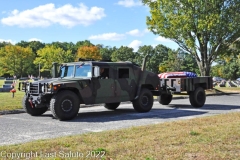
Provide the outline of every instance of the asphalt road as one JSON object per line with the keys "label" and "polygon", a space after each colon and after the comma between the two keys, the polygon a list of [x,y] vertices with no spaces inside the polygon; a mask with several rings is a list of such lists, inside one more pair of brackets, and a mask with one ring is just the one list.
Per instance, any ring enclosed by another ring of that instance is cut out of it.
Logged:
{"label": "asphalt road", "polygon": [[155,102],[152,110],[147,113],[139,113],[135,112],[131,104],[123,104],[115,111],[106,110],[103,106],[97,106],[86,108],[81,108],[78,116],[73,120],[65,122],[54,119],[50,111],[46,112],[44,115],[37,117],[33,117],[25,113],[2,115],[0,117],[0,145],[4,145],[20,143],[31,141],[39,139],[44,139],[76,134],[80,134],[90,132],[98,132],[106,130],[112,130],[134,126],[139,126],[143,125],[154,124],[183,119],[189,119],[197,117],[228,113],[229,112],[240,112],[240,94],[234,95],[208,96],[205,105],[201,108],[196,109],[191,107],[188,98],[183,99],[173,100],[170,105],[165,106],[161,105],[157,102]]}

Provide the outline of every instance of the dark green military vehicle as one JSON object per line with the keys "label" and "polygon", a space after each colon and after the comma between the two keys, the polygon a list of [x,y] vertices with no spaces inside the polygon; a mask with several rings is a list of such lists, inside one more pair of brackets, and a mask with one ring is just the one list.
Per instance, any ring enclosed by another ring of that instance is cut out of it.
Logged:
{"label": "dark green military vehicle", "polygon": [[105,108],[114,110],[119,106],[121,102],[128,101],[132,101],[134,109],[139,112],[146,112],[150,111],[153,105],[153,95],[159,95],[159,79],[157,74],[147,71],[135,64],[130,62],[115,62],[93,61],[78,61],[80,62],[65,63],[61,64],[57,72],[57,63],[53,64],[53,78],[30,83],[19,83],[19,89],[25,91],[26,93],[23,99],[23,107],[27,113],[33,116],[43,115],[49,107],[54,117],[60,120],[68,120],[73,118],[79,113],[80,104],[93,104],[104,103]]}
{"label": "dark green military vehicle", "polygon": [[93,61],[83,61],[61,64],[58,68],[56,63],[53,64],[53,78],[35,82],[19,83],[19,89],[26,93],[22,101],[23,107],[27,113],[33,116],[43,115],[49,107],[54,117],[60,120],[69,120],[74,118],[79,112],[80,104],[96,104],[103,103],[105,108],[114,110],[119,106],[121,102],[131,101],[134,109],[138,112],[146,112],[150,111],[153,105],[153,96],[159,96],[159,102],[164,105],[169,104],[172,99],[172,93],[180,91],[179,88],[184,91],[182,87],[189,93],[191,104],[195,107],[200,107],[204,105],[205,101],[205,93],[204,89],[208,89],[212,87],[209,85],[211,77],[200,77],[197,79],[191,80],[173,79],[163,80],[159,79],[158,75],[154,73],[145,70],[146,59],[145,58],[142,67],[142,68],[131,62],[115,62]]}

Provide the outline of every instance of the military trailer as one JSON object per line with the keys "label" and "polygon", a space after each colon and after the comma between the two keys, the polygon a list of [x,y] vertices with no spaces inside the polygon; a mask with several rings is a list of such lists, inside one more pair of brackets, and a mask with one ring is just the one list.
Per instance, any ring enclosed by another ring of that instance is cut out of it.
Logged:
{"label": "military trailer", "polygon": [[49,108],[55,118],[61,120],[70,120],[77,116],[81,104],[104,104],[104,107],[111,110],[117,109],[121,102],[131,101],[134,109],[138,112],[147,112],[151,110],[153,105],[154,100],[153,96],[158,96],[158,99],[161,104],[166,105],[170,103],[172,99],[172,93],[186,91],[190,96],[190,102],[193,107],[203,107],[206,98],[204,89],[208,89],[212,88],[212,78],[210,77],[187,78],[183,79],[179,78],[167,79],[159,79],[158,75],[149,71],[145,70],[146,58],[145,58],[141,67],[134,63],[130,62],[110,62],[102,61],[82,60],[78,62],[65,63],[58,65],[57,63],[53,63],[52,76],[54,77],[51,79],[40,80],[35,82],[19,82],[19,90],[24,91],[26,95],[23,97],[22,104],[24,109],[29,115],[36,116],[43,115]]}

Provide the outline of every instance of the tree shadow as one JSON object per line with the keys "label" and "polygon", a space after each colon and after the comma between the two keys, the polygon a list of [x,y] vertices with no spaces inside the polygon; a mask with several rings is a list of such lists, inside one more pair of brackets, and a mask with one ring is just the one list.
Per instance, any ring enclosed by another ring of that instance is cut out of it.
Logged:
{"label": "tree shadow", "polygon": [[185,108],[191,109],[206,110],[227,110],[240,109],[240,105],[230,105],[214,104],[205,104],[203,107],[199,108],[195,108],[190,105],[173,105],[169,104],[168,107],[178,109],[187,109]]}

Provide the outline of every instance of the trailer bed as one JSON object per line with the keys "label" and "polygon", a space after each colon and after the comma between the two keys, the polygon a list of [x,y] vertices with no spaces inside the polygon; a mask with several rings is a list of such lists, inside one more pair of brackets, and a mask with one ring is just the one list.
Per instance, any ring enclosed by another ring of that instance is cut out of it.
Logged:
{"label": "trailer bed", "polygon": [[170,88],[176,88],[171,91],[178,93],[185,91],[190,92],[190,91],[194,91],[199,86],[206,90],[207,89],[211,89],[213,88],[213,84],[212,77],[191,77],[187,78],[161,78],[160,81],[160,86],[166,86]]}

